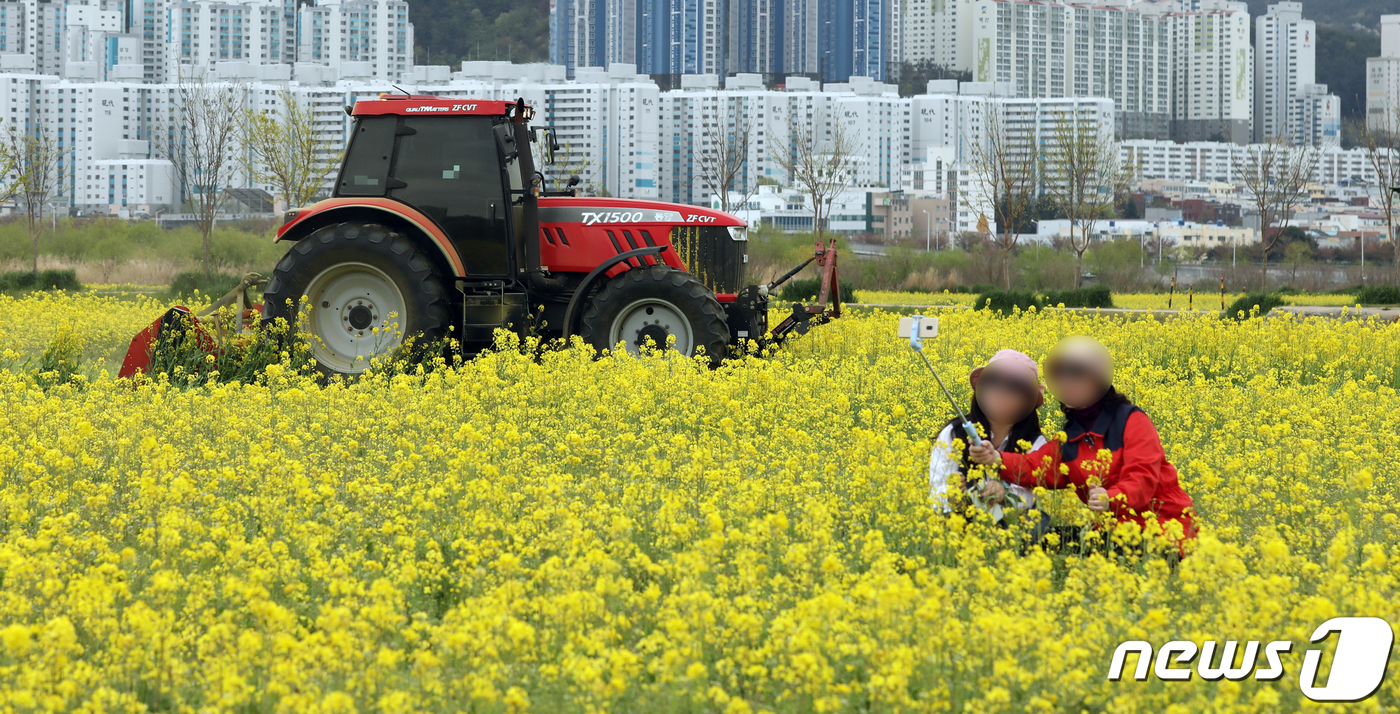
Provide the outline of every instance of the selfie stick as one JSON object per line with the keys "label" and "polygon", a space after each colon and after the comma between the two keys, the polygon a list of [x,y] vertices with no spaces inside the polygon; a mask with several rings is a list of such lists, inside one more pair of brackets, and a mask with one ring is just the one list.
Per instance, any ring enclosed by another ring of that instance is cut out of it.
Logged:
{"label": "selfie stick", "polygon": [[921,327],[923,316],[917,314],[912,317],[913,323],[910,333],[910,348],[919,353],[925,365],[933,375],[960,419],[962,428],[967,435],[971,446],[981,446],[982,440],[975,427],[965,415],[956,401],[943,383],[940,377],[927,358],[922,348]]}

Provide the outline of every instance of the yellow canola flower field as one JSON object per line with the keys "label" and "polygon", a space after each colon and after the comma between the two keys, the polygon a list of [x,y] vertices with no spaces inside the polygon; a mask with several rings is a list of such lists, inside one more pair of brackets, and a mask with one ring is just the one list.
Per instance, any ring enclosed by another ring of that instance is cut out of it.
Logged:
{"label": "yellow canola flower field", "polygon": [[[768,359],[745,359],[712,371],[677,357],[591,359],[583,350],[551,351],[538,360],[505,350],[449,370],[322,387],[274,366],[261,384],[178,389],[157,383],[137,387],[102,376],[45,389],[25,371],[0,371],[0,711],[517,712],[1277,712],[1303,709],[1297,678],[1312,629],[1334,615],[1400,618],[1400,548],[1395,538],[1400,443],[1400,327],[1360,321],[1221,320],[1211,317],[1126,321],[1059,311],[1007,317],[950,309],[928,350],[960,399],[967,399],[966,373],[1001,347],[1041,356],[1064,334],[1092,333],[1116,353],[1118,384],[1151,414],[1197,508],[1203,533],[1181,565],[1023,550],[1015,533],[931,510],[926,479],[930,438],[950,414],[922,366],[895,337],[896,314],[856,313],[809,333]],[[1120,641],[1292,640],[1278,681],[1107,681],[1108,662]],[[1351,711],[1393,710],[1400,699],[1393,678]],[[1046,508],[1065,523],[1086,519],[1078,500],[1055,493]],[[1058,414],[1047,404],[1046,427],[1058,429]]]}
{"label": "yellow canola flower field", "polygon": [[[43,352],[59,333],[70,333],[77,342],[85,361],[112,368],[114,374],[124,356],[134,335],[149,325],[173,304],[164,298],[150,295],[151,289],[128,286],[89,286],[100,289],[71,293],[39,291],[18,295],[0,294],[0,365],[13,363]],[[206,295],[182,303],[196,312],[214,301]]]}

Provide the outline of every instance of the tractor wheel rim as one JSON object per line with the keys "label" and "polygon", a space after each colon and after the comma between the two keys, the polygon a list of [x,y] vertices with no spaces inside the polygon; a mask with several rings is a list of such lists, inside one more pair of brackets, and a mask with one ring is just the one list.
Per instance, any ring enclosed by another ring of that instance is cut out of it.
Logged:
{"label": "tractor wheel rim", "polygon": [[657,348],[666,349],[669,336],[675,336],[673,348],[685,355],[693,354],[694,340],[689,321],[678,307],[669,301],[652,298],[636,300],[627,305],[613,322],[609,335],[609,344],[615,346],[622,341],[630,354],[639,354],[648,337],[655,342]]}
{"label": "tractor wheel rim", "polygon": [[357,374],[369,368],[373,358],[392,352],[402,344],[406,315],[404,297],[395,282],[379,268],[363,263],[342,263],[326,269],[313,278],[305,293],[311,308],[303,323],[309,333],[312,354],[321,365],[340,373]]}

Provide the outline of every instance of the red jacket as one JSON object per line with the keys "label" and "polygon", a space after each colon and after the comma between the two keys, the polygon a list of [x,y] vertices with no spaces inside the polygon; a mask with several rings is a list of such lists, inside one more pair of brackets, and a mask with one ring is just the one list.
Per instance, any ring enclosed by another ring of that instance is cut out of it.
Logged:
{"label": "red jacket", "polygon": [[[1002,452],[1004,480],[1024,486],[1052,489],[1074,488],[1081,500],[1087,502],[1090,476],[1097,476],[1110,497],[1110,511],[1120,520],[1145,525],[1144,513],[1153,512],[1164,527],[1167,521],[1180,521],[1185,539],[1195,538],[1196,530],[1193,518],[1194,507],[1191,498],[1180,486],[1176,469],[1166,459],[1157,431],[1148,416],[1136,406],[1127,403],[1102,411],[1092,427],[1087,430],[1074,421],[1067,427],[1065,443],[1054,440],[1027,454]],[[1102,448],[1111,451],[1111,458],[1106,471],[1097,457]]]}

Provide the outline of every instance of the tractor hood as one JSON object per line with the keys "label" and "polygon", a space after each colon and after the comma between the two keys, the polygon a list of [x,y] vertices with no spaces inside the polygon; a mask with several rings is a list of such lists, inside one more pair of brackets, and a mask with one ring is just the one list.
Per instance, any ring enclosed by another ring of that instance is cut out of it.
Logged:
{"label": "tractor hood", "polygon": [[540,218],[541,224],[562,224],[577,223],[585,226],[617,224],[667,224],[675,226],[705,226],[747,228],[746,222],[732,215],[710,208],[649,200],[589,197],[539,197]]}
{"label": "tractor hood", "polygon": [[696,275],[710,289],[718,293],[732,293],[740,288],[747,259],[747,224],[735,216],[709,208],[655,201],[617,198],[543,196],[538,199],[540,224],[542,228],[544,263],[556,272],[587,272],[602,261],[624,252],[649,246],[668,245],[674,249],[663,253],[658,260]]}

